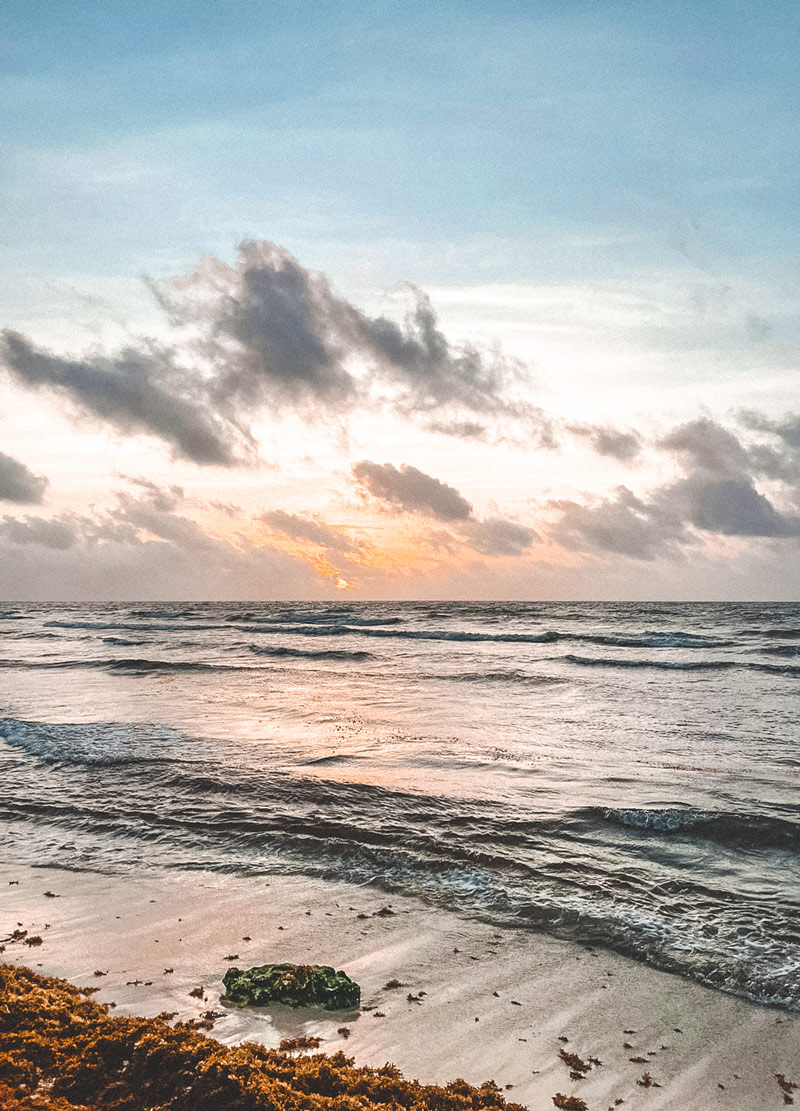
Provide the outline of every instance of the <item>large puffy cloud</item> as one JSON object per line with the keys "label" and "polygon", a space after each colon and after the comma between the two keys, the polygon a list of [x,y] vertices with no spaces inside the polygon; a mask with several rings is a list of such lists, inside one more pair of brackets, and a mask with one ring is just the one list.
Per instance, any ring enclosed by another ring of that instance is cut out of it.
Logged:
{"label": "large puffy cloud", "polygon": [[495,517],[483,520],[476,517],[472,506],[455,488],[410,465],[393,466],[364,460],[352,466],[353,476],[362,489],[392,511],[416,514],[450,525],[454,533],[474,550],[486,555],[518,556],[528,549],[538,537],[535,531],[505,518]]}
{"label": "large puffy cloud", "polygon": [[[707,534],[727,537],[781,539],[800,538],[800,515],[777,507],[755,484],[760,477],[785,481],[796,473],[797,461],[792,452],[776,453],[766,445],[745,443],[738,435],[709,418],[705,417],[680,425],[661,438],[657,446],[674,458],[684,474],[641,498],[622,486],[612,497],[583,504],[572,501],[552,501],[548,507],[558,513],[552,529],[554,538],[569,548],[612,552],[646,560],[672,553],[697,542],[699,535]],[[797,492],[787,489],[788,501]]]}
{"label": "large puffy cloud", "polygon": [[18,504],[40,504],[43,500],[49,481],[43,476],[36,475],[20,462],[4,453],[0,453],[0,500],[6,501]]}
{"label": "large puffy cloud", "polygon": [[254,459],[255,447],[250,427],[260,413],[298,412],[306,417],[339,419],[357,408],[388,405],[404,415],[420,414],[440,431],[463,437],[488,436],[487,422],[512,423],[538,442],[553,446],[553,426],[543,412],[518,395],[526,377],[521,365],[496,353],[486,354],[469,344],[453,345],[442,332],[430,301],[422,292],[412,289],[413,305],[402,322],[367,314],[335,292],[325,276],[307,270],[288,252],[268,242],[243,244],[233,267],[211,257],[186,277],[149,284],[177,332],[171,344],[145,339],[134,341],[118,353],[70,357],[46,350],[18,331],[4,330],[0,336],[0,361],[18,384],[58,395],[79,412],[129,434],[150,434],[166,443],[173,454],[203,465],[228,466]]}
{"label": "large puffy cloud", "polygon": [[[243,243],[234,267],[208,258],[187,278],[153,284],[157,297],[175,324],[199,327],[205,352],[222,368],[214,385],[215,398],[222,406],[244,402],[250,405],[311,404],[341,410],[366,401],[375,387],[394,388],[393,404],[405,411],[450,414],[440,427],[467,436],[484,426],[470,419],[455,419],[453,413],[511,417],[533,424],[544,437],[551,435],[542,410],[522,404],[513,391],[526,378],[523,366],[497,354],[488,355],[469,344],[453,345],[442,332],[431,302],[422,291],[409,286],[414,303],[401,324],[383,316],[371,317],[334,292],[326,276],[307,270],[287,251],[269,242]],[[357,355],[370,368],[367,377],[356,375],[348,364]]]}

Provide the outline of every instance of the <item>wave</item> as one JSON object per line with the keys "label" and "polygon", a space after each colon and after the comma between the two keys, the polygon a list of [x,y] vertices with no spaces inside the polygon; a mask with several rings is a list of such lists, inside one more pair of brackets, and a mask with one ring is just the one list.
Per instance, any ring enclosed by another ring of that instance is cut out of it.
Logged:
{"label": "wave", "polygon": [[661,834],[691,835],[713,841],[723,846],[756,849],[773,848],[800,851],[800,822],[751,813],[675,808],[648,809],[644,808],[587,808],[577,814],[615,824],[632,830],[651,831]]}
{"label": "wave", "polygon": [[135,618],[176,619],[201,615],[203,612],[196,609],[182,609],[178,610],[170,609],[151,609],[149,610],[130,610],[130,616]]}
{"label": "wave", "polygon": [[281,624],[338,624],[345,623],[351,626],[362,628],[389,626],[396,626],[404,623],[404,618],[397,616],[391,616],[384,618],[359,618],[343,612],[327,612],[319,614],[307,613],[280,613],[271,617],[263,614],[247,613],[241,615],[231,614],[225,620],[232,623],[241,622],[270,625]]}
{"label": "wave", "polygon": [[732,646],[735,641],[709,636],[684,632],[647,632],[639,635],[622,636],[599,634],[561,634],[564,639],[621,647],[643,647],[688,648],[706,649]]}
{"label": "wave", "polygon": [[423,674],[420,678],[430,680],[472,683],[514,683],[533,686],[556,684],[566,682],[564,678],[553,676],[537,675],[519,670],[495,670]]}
{"label": "wave", "polygon": [[354,626],[349,624],[302,625],[272,625],[242,627],[241,631],[255,632],[275,635],[320,636],[344,636],[348,635],[381,638],[452,642],[549,644],[560,640],[562,635],[554,631],[545,631],[541,633],[488,633],[468,631],[381,628],[369,626]]}
{"label": "wave", "polygon": [[279,658],[292,658],[316,660],[349,661],[363,661],[377,658],[374,654],[366,651],[354,651],[331,649],[323,649],[317,650],[292,648],[284,646],[272,646],[248,645],[249,651],[259,656]]}
{"label": "wave", "polygon": [[627,659],[600,657],[586,657],[570,654],[563,657],[566,661],[581,666],[623,668],[649,668],[684,671],[707,670],[725,670],[741,666],[734,661],[674,661],[639,659]]}
{"label": "wave", "polygon": [[0,661],[0,669],[19,670],[103,670],[111,672],[137,674],[180,672],[218,672],[256,670],[255,665],[214,663],[191,660],[159,660],[143,658],[120,658],[29,660],[9,659]]}
{"label": "wave", "polygon": [[6,718],[0,720],[0,737],[6,744],[46,763],[106,767],[135,764],[170,763],[174,760],[169,752],[185,738],[170,726],[150,724],[127,724],[115,722],[71,723],[49,723]]}
{"label": "wave", "polygon": [[140,646],[149,642],[148,638],[141,638],[137,639],[112,636],[101,637],[102,642],[113,646],[128,647]]}

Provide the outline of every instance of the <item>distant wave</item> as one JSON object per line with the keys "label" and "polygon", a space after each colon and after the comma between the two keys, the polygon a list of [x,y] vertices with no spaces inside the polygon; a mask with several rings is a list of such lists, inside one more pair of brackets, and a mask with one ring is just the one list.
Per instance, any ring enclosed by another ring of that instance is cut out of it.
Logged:
{"label": "distant wave", "polygon": [[130,616],[136,618],[177,619],[201,615],[203,612],[196,609],[181,609],[177,610],[171,609],[166,610],[162,609],[152,609],[148,610],[134,610],[130,611]]}
{"label": "distant wave", "polygon": [[800,823],[773,817],[744,813],[674,808],[649,809],[645,808],[588,808],[578,813],[635,830],[652,831],[661,834],[690,835],[710,840],[725,846],[755,849],[772,848],[800,851]]}
{"label": "distant wave", "polygon": [[563,658],[569,662],[580,666],[622,668],[649,668],[684,671],[707,670],[724,670],[740,666],[734,661],[674,661],[639,659],[627,659],[600,657],[586,657],[568,654]]}
{"label": "distant wave", "polygon": [[363,661],[377,658],[372,653],[365,651],[354,651],[331,649],[300,649],[283,646],[271,646],[249,645],[248,650],[259,656],[266,657],[342,661]]}
{"label": "distant wave", "polygon": [[716,671],[736,669],[747,670],[794,677],[800,676],[800,666],[759,663],[748,661],[740,662],[733,660],[705,660],[679,661],[599,657],[584,657],[567,653],[562,659],[579,666],[630,669],[650,669],[684,671]]}
{"label": "distant wave", "polygon": [[277,635],[318,636],[343,636],[347,635],[382,638],[434,641],[490,643],[514,643],[547,644],[560,640],[560,634],[553,631],[527,634],[519,633],[489,633],[464,631],[382,628],[370,626],[354,626],[350,624],[302,625],[287,625],[276,624],[272,625],[242,627],[242,631],[246,631]]}
{"label": "distant wave", "polygon": [[732,646],[735,641],[685,632],[647,632],[640,635],[622,636],[599,634],[560,634],[565,639],[621,647],[697,648],[702,649]]}
{"label": "distant wave", "polygon": [[473,683],[506,683],[530,685],[548,685],[566,682],[562,677],[539,675],[519,670],[510,669],[508,670],[494,670],[445,673],[432,673],[421,675],[420,678],[441,681]]}
{"label": "distant wave", "polygon": [[114,646],[129,647],[140,646],[149,642],[147,638],[137,638],[139,639],[111,636],[101,638],[102,642]]}
{"label": "distant wave", "polygon": [[146,674],[160,672],[208,672],[254,670],[254,665],[214,663],[189,660],[159,660],[143,658],[120,658],[100,659],[90,659],[21,660],[15,659],[0,660],[0,669],[43,670],[65,670],[84,669],[136,674]]}
{"label": "distant wave", "polygon": [[283,613],[272,616],[252,613],[246,613],[241,615],[231,614],[225,619],[230,622],[244,622],[274,626],[276,624],[345,624],[360,628],[388,626],[396,626],[404,623],[404,619],[398,616],[391,616],[384,618],[359,618],[345,613],[329,612],[318,614],[302,613]]}

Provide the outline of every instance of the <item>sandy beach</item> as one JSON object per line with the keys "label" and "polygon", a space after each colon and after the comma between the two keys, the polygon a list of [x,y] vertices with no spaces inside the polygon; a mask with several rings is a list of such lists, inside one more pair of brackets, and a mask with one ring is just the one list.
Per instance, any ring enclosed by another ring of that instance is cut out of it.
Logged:
{"label": "sandy beach", "polygon": [[[116,1014],[152,1015],[175,1010],[181,1019],[219,1011],[212,1036],[229,1045],[250,1039],[272,1047],[288,1036],[311,1035],[322,1038],[321,1051],[345,1050],[359,1064],[395,1063],[407,1077],[438,1084],[459,1076],[474,1084],[492,1078],[513,1099],[536,1111],[550,1107],[556,1092],[579,1095],[591,1109],[611,1106],[620,1099],[631,1108],[741,1111],[784,1106],[774,1075],[800,1075],[800,1016],[753,1005],[615,955],[518,930],[502,930],[428,908],[407,898],[383,899],[371,889],[278,876],[244,879],[205,873],[174,873],[164,877],[139,879],[6,865],[0,883],[0,928],[5,936],[19,928],[42,938],[42,945],[7,944],[1,959],[99,990],[96,1000],[116,1003]],[[362,986],[362,1011],[342,1015],[274,1007],[265,1012],[227,1007],[220,1000],[224,970],[275,961],[322,963],[342,968]],[[584,1080],[572,1080],[558,1050],[597,1060]],[[655,1083],[647,1089],[637,1082],[648,1072]],[[203,998],[189,994],[202,986]]]}

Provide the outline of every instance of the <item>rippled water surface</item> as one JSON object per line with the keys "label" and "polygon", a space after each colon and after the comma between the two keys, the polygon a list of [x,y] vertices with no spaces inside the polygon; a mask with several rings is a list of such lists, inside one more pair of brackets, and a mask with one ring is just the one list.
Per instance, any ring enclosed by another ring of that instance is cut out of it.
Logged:
{"label": "rippled water surface", "polygon": [[462,913],[612,947],[643,960],[752,998],[800,1010],[800,606],[784,604],[234,604],[8,606],[0,617],[0,749],[2,854],[6,859],[110,871],[203,867],[244,874],[297,871],[411,893]]}

